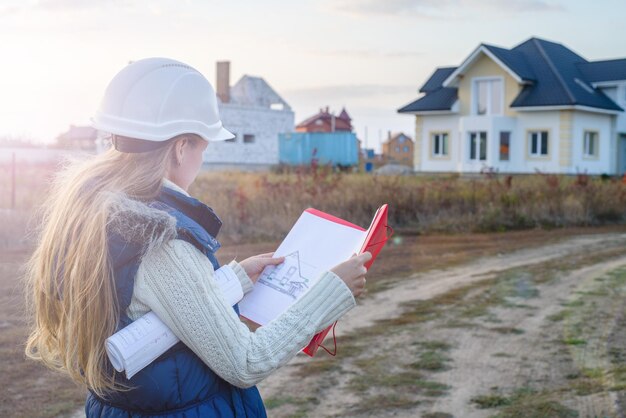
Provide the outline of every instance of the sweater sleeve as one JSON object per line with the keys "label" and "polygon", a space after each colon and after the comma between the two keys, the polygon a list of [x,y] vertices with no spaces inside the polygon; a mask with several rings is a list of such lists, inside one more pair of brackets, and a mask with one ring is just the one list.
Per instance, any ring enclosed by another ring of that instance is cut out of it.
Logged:
{"label": "sweater sleeve", "polygon": [[244,295],[250,291],[251,291],[254,285],[252,281],[247,274],[241,265],[234,260],[228,264],[237,276],[241,284],[242,290]]}
{"label": "sweater sleeve", "polygon": [[181,240],[174,240],[145,256],[139,268],[135,282],[133,297],[154,311],[169,328],[217,374],[235,386],[248,387],[257,383],[295,356],[308,342],[316,332],[328,326],[355,306],[355,300],[347,286],[333,272],[325,272],[310,290],[284,313],[265,326],[251,332],[225,300],[213,277],[213,267],[207,258],[192,245]]}

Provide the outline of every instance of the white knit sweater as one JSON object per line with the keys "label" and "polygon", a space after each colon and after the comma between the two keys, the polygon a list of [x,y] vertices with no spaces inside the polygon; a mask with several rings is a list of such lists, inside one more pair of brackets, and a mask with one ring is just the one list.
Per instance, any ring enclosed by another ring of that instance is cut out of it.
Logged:
{"label": "white knit sweater", "polygon": [[[257,383],[295,356],[308,342],[314,334],[331,324],[356,305],[354,297],[342,280],[332,272],[326,272],[310,290],[284,313],[268,324],[252,332],[240,319],[225,299],[214,278],[214,269],[208,258],[192,245],[184,241],[175,239],[155,249],[143,257],[136,276],[132,300],[127,312],[128,316],[134,320],[151,310],[197,355],[216,373],[231,384],[241,387],[248,387]],[[251,281],[239,264],[233,261],[229,265],[237,275],[245,292],[251,289]]]}

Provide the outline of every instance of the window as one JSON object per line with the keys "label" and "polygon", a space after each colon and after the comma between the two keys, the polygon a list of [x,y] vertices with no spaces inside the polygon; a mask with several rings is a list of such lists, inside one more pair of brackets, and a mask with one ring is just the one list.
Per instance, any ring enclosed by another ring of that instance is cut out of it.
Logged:
{"label": "window", "polygon": [[507,131],[501,131],[500,134],[500,145],[499,147],[500,161],[510,161],[510,140],[511,132]]}
{"label": "window", "polygon": [[409,152],[409,148],[408,146],[404,146],[403,151],[404,153],[408,153]]}
{"label": "window", "polygon": [[400,153],[400,147],[398,146],[395,147],[395,152],[398,153]]}
{"label": "window", "polygon": [[486,161],[487,157],[487,133],[483,131],[479,132],[470,132],[469,135],[470,160],[475,161]]}
{"label": "window", "polygon": [[594,158],[598,156],[598,132],[592,131],[585,131],[584,134],[583,152],[583,156],[589,158]]}
{"label": "window", "polygon": [[476,80],[474,83],[474,113],[478,115],[493,115],[502,114],[502,97],[503,91],[501,79],[493,79],[489,80]]}
{"label": "window", "polygon": [[254,143],[255,141],[255,136],[251,134],[244,134],[243,137],[243,143]]}
{"label": "window", "polygon": [[401,135],[398,139],[398,142],[401,144],[405,142],[405,137]]}
{"label": "window", "polygon": [[226,140],[223,142],[237,142],[237,134],[233,132],[234,137]]}
{"label": "window", "polygon": [[438,157],[443,157],[448,155],[448,133],[435,133],[431,135],[432,139],[432,144],[433,156]]}
{"label": "window", "polygon": [[548,156],[549,151],[548,140],[548,131],[529,131],[529,152],[530,156],[537,157],[544,157]]}

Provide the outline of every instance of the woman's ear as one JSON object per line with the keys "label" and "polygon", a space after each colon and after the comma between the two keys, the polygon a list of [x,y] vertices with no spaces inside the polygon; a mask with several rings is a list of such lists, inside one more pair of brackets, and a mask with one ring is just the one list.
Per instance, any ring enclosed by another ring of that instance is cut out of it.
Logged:
{"label": "woman's ear", "polygon": [[187,137],[182,137],[176,142],[175,147],[175,155],[176,163],[179,167],[183,164],[184,160],[184,155],[187,147],[189,143]]}

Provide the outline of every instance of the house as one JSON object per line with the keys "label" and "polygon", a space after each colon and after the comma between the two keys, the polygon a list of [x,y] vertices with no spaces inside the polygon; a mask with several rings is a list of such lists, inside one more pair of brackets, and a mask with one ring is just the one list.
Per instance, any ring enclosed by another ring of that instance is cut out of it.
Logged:
{"label": "house", "polygon": [[234,86],[230,86],[230,62],[217,62],[217,72],[216,93],[219,99],[218,104],[221,120],[225,128],[237,136],[233,139],[222,142],[213,142],[209,144],[203,156],[206,168],[266,169],[279,162],[278,133],[292,132],[294,128],[294,113],[286,102],[263,78],[244,75]]}
{"label": "house", "polygon": [[90,126],[80,126],[70,125],[69,130],[61,134],[57,138],[57,144],[60,148],[84,151],[96,151],[98,143],[98,131]]}
{"label": "house", "polygon": [[458,67],[438,67],[418,91],[423,94],[415,101],[399,109],[399,113],[415,115],[415,137],[414,170],[424,172],[449,172],[472,173],[488,170],[510,173],[532,173],[537,171],[555,173],[623,174],[626,169],[626,59],[588,61],[563,45],[538,38],[532,38],[510,49],[480,44]]}
{"label": "house", "polygon": [[347,132],[351,132],[353,128],[351,122],[351,118],[344,107],[338,116],[329,112],[329,107],[324,108],[320,108],[320,111],[316,114],[308,118],[296,126],[296,132],[323,132],[328,133],[342,131]]}
{"label": "house", "polygon": [[392,163],[406,165],[413,168],[414,143],[412,139],[403,133],[399,133],[392,136],[390,131],[388,134],[388,139],[382,143],[382,155],[386,163]]}

